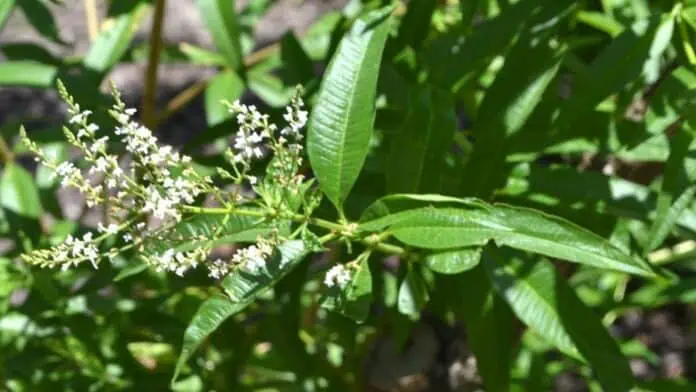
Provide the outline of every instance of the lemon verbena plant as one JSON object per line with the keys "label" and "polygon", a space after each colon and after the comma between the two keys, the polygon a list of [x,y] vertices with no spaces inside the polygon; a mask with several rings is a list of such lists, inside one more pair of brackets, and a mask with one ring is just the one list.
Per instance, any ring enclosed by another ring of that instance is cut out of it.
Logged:
{"label": "lemon verbena plant", "polygon": [[[65,79],[55,84],[69,111],[64,133],[73,155],[55,153],[41,140],[21,130],[24,144],[60,185],[78,190],[100,221],[85,227],[63,220],[52,227],[22,231],[21,223],[35,224],[44,216],[40,200],[55,184],[33,191],[32,175],[16,162],[7,164],[0,179],[0,232],[9,231],[23,262],[0,258],[0,282],[16,282],[6,270],[23,269],[43,298],[15,308],[37,313],[32,321],[14,313],[0,319],[0,357],[6,354],[4,332],[14,333],[9,363],[24,354],[22,331],[32,332],[39,353],[56,372],[23,373],[27,365],[9,369],[12,380],[29,380],[27,386],[68,385],[57,377],[85,381],[72,390],[129,389],[152,380],[153,389],[162,389],[163,374],[176,390],[384,390],[401,390],[397,384],[417,372],[447,373],[418,361],[446,355],[428,334],[432,322],[467,331],[457,338],[466,349],[447,371],[466,373],[475,391],[551,390],[551,378],[576,373],[592,391],[668,390],[683,383],[671,379],[662,390],[637,381],[628,358],[659,362],[642,343],[619,334],[621,317],[629,311],[694,300],[693,262],[696,188],[694,97],[696,55],[691,43],[696,25],[694,1],[619,1],[585,2],[571,0],[465,1],[352,1],[343,12],[327,15],[300,39],[287,33],[280,44],[245,57],[243,40],[271,1],[255,1],[241,18],[230,0],[197,0],[218,52],[185,44],[173,55],[159,37],[165,1],[112,2],[111,17],[79,70],[74,61],[36,65],[43,51],[9,69],[34,66],[28,74],[49,75],[34,83]],[[137,59],[141,50],[117,40],[130,35],[152,2],[156,10],[142,113],[130,108],[114,85],[107,105],[98,87],[120,57]],[[160,114],[154,110],[159,52],[219,68],[219,74],[178,95]],[[191,97],[204,90],[207,127],[188,149],[164,145],[155,135],[155,126]],[[81,71],[100,83],[74,83]],[[0,156],[12,156],[11,152],[0,137]],[[258,107],[247,103],[248,90],[259,100]],[[9,59],[19,49],[1,45]],[[59,207],[46,210],[62,220]],[[107,331],[94,338],[91,327]]]}
{"label": "lemon verbena plant", "polygon": [[[229,168],[216,168],[216,176],[201,175],[192,166],[191,158],[174,150],[171,146],[162,146],[148,128],[134,120],[135,109],[127,108],[115,86],[112,90],[115,102],[109,113],[118,124],[113,132],[127,156],[120,156],[107,149],[111,141],[90,118],[92,112],[81,108],[59,81],[59,93],[68,105],[69,124],[63,128],[67,140],[81,152],[78,165],[71,161],[57,162],[52,160],[22,131],[22,138],[38,162],[52,169],[63,187],[74,187],[85,196],[87,207],[105,209],[105,222],[98,222],[98,230],[76,238],[70,235],[59,245],[52,248],[34,251],[21,256],[25,262],[43,267],[65,269],[89,262],[96,269],[100,263],[131,249],[144,253],[143,262],[158,271],[168,271],[180,276],[194,268],[205,267],[212,278],[221,279],[238,269],[256,271],[263,267],[279,242],[308,236],[307,225],[312,224],[331,229],[341,225],[309,218],[319,201],[318,194],[308,192],[312,183],[302,174],[304,129],[307,122],[307,112],[298,91],[283,117],[287,123],[282,128],[272,123],[252,105],[243,105],[238,101],[224,103],[236,119],[239,129],[225,155]],[[228,260],[209,260],[212,244],[224,235],[226,220],[234,215],[248,217],[270,227],[269,233],[258,238],[255,244],[239,250]],[[148,252],[147,245],[155,242],[173,242],[182,234],[176,231],[178,224],[200,213],[226,216],[209,236],[199,238],[200,246],[190,250],[167,249],[159,253]],[[260,179],[250,174],[252,164],[270,157],[268,175]],[[296,222],[302,224],[294,233],[284,232],[286,222]],[[202,207],[195,204],[196,200],[204,200],[215,207]],[[343,273],[335,278],[327,275],[327,282],[342,281]],[[249,186],[254,193],[245,192]]]}

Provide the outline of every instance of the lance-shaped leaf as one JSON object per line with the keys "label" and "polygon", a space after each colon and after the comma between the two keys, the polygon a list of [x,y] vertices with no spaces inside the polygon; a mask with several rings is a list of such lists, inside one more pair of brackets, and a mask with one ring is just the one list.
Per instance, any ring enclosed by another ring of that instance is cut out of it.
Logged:
{"label": "lance-shaped leaf", "polygon": [[[497,244],[596,267],[645,276],[655,276],[653,269],[642,259],[627,254],[603,238],[564,219],[535,210],[501,204],[489,205],[480,201],[475,202],[470,199],[460,199],[460,206],[452,206],[450,200],[442,207],[436,203],[423,201],[420,208],[400,211],[361,224],[360,229],[368,231],[379,231],[387,228],[398,240],[415,247],[440,250],[463,247],[482,246],[492,240]],[[403,205],[404,201],[414,204],[414,199],[406,195],[400,195],[377,201],[384,211],[389,204]],[[396,211],[400,207],[391,207]]]}
{"label": "lance-shaped leaf", "polygon": [[[58,25],[51,11],[47,6],[44,1],[38,0],[17,0],[17,5],[34,29],[47,39],[59,44],[64,44],[66,43],[60,36]],[[14,1],[10,1],[9,3],[14,3]]]}
{"label": "lance-shaped leaf", "polygon": [[[504,185],[507,172],[505,162],[510,138],[521,130],[541,100],[546,90],[554,79],[560,66],[564,51],[558,49],[551,38],[542,39],[530,34],[524,34],[506,56],[505,62],[492,85],[487,91],[480,107],[474,126],[474,134],[476,138],[473,151],[462,174],[462,194],[487,198],[494,190]],[[530,57],[535,58],[534,62],[528,62]],[[522,73],[524,78],[518,77]]]}
{"label": "lance-shaped leaf", "polygon": [[246,308],[261,293],[274,285],[303,259],[307,252],[303,242],[295,240],[280,245],[275,253],[262,269],[254,273],[244,270],[238,270],[231,273],[222,283],[222,292],[216,294],[204,302],[197,311],[185,332],[180,356],[178,360],[172,380],[174,382],[188,360],[208,336],[212,333],[228,318]]}
{"label": "lance-shaped leaf", "polygon": [[355,182],[362,167],[368,151],[373,128],[375,105],[376,88],[382,54],[389,29],[389,17],[391,6],[371,13],[358,20],[342,40],[337,51],[327,69],[310,121],[307,147],[310,162],[322,190],[339,210]]}
{"label": "lance-shaped leaf", "polygon": [[84,65],[88,68],[97,72],[102,73],[106,72],[120,60],[128,48],[140,22],[147,12],[150,6],[145,2],[140,2],[129,10],[116,16],[109,28],[101,32],[90,48],[85,57],[84,61]]}
{"label": "lance-shaped leaf", "polygon": [[461,274],[437,277],[437,290],[446,292],[447,297],[451,298],[450,307],[464,321],[469,344],[476,357],[477,367],[487,391],[496,392],[505,392],[510,391],[510,370],[511,366],[514,330],[513,315],[506,303],[494,290],[482,266]]}
{"label": "lance-shaped leaf", "polygon": [[445,167],[445,158],[451,147],[456,124],[452,100],[445,94],[423,86],[414,86],[409,93],[410,99],[409,108],[399,133],[393,139],[386,173],[387,181],[387,189],[389,193],[402,192],[441,192],[442,173]]}
{"label": "lance-shaped leaf", "polygon": [[664,240],[681,217],[683,212],[690,206],[696,194],[696,162],[693,157],[694,135],[690,129],[682,129],[670,140],[670,154],[665,167],[663,181],[657,201],[656,217],[648,236],[649,240],[645,245],[646,252],[656,249]]}
{"label": "lance-shaped leaf", "polygon": [[495,288],[506,300],[518,318],[565,354],[588,362],[596,374],[599,381],[606,391],[630,391],[634,384],[633,377],[627,361],[616,343],[602,324],[598,315],[580,300],[564,279],[559,277],[550,262],[542,260],[536,262],[524,261],[506,254],[504,260],[500,255],[489,249],[484,255],[483,264]]}
{"label": "lance-shaped leaf", "polygon": [[227,65],[236,71],[240,70],[243,60],[243,56],[240,41],[240,30],[235,9],[235,0],[197,0],[198,7],[207,26],[211,32],[216,46],[226,59]]}

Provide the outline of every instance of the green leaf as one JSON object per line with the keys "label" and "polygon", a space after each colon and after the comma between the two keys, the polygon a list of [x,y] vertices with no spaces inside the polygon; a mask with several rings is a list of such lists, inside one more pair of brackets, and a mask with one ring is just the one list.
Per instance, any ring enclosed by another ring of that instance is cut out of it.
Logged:
{"label": "green leaf", "polygon": [[635,392],[690,392],[696,390],[696,384],[692,381],[684,379],[658,379],[641,383]]}
{"label": "green leaf", "polygon": [[508,306],[494,290],[482,267],[480,266],[462,274],[445,276],[442,281],[445,285],[438,284],[438,290],[445,289],[452,299],[452,309],[464,319],[468,342],[476,357],[477,367],[487,391],[494,392],[506,392],[510,390],[510,371],[512,359],[513,338],[514,334],[513,327],[514,323],[513,316]]}
{"label": "green leaf", "polygon": [[225,58],[217,52],[214,52],[198,47],[188,43],[180,43],[179,49],[188,59],[191,62],[198,65],[217,66],[224,66],[226,62]]}
{"label": "green leaf", "polygon": [[266,72],[262,70],[255,69],[247,74],[249,89],[257,96],[270,106],[275,107],[282,107],[287,105],[296,91],[294,86],[290,87],[284,84],[281,79],[270,72]]}
{"label": "green leaf", "polygon": [[400,286],[398,296],[398,303],[397,303],[399,312],[415,320],[420,317],[420,312],[429,300],[429,290],[425,281],[419,272],[417,268],[409,265],[409,269],[405,277]]}
{"label": "green leaf", "polygon": [[4,27],[15,5],[16,1],[17,0],[6,0],[2,2],[0,2],[0,29],[1,31]]}
{"label": "green leaf", "polygon": [[30,43],[17,42],[15,43],[8,43],[0,45],[0,50],[5,56],[7,60],[14,61],[32,61],[43,64],[58,66],[62,65],[62,60],[60,58],[56,57],[46,49],[38,44]]}
{"label": "green leaf", "polygon": [[608,34],[612,37],[619,35],[625,28],[620,22],[608,15],[600,12],[581,10],[576,15],[577,20]]}
{"label": "green leaf", "polygon": [[643,65],[643,75],[645,79],[645,82],[651,84],[657,81],[662,71],[663,55],[670,43],[674,31],[675,21],[673,15],[665,16],[656,31],[649,50],[648,56]]}
{"label": "green leaf", "polygon": [[198,0],[197,3],[199,9],[208,28],[211,32],[216,46],[225,58],[228,66],[236,71],[240,71],[243,65],[243,55],[240,40],[240,28],[235,10],[235,1],[231,0]]}
{"label": "green leaf", "polygon": [[690,6],[692,7],[687,7],[683,8],[681,14],[680,13],[681,18],[687,22],[692,28],[692,29],[696,30],[696,6]]}
{"label": "green leaf", "polygon": [[400,22],[398,34],[395,42],[400,48],[404,46],[409,46],[415,49],[419,49],[426,38],[430,30],[430,25],[433,13],[437,5],[437,0],[423,0],[408,3],[406,13]]}
{"label": "green leaf", "polygon": [[470,35],[463,36],[458,30],[436,41],[427,49],[425,57],[433,83],[442,88],[454,92],[459,90],[465,82],[469,80],[488,64],[495,57],[505,52],[507,48],[524,29],[540,31],[555,27],[574,3],[569,1],[530,0],[523,2],[518,2],[511,6],[506,7],[498,16],[487,20],[474,28]]}
{"label": "green leaf", "polygon": [[633,378],[629,365],[616,343],[602,324],[600,318],[578,298],[566,281],[557,275],[551,263],[546,261],[524,262],[516,258],[506,256],[504,260],[492,252],[485,252],[483,264],[495,288],[506,300],[516,315],[539,335],[552,343],[565,354],[577,358],[584,358],[591,366],[605,391],[630,391],[634,384]]}
{"label": "green leaf", "polygon": [[31,25],[44,37],[58,44],[65,44],[65,43],[60,36],[58,26],[50,10],[42,0],[17,0],[17,5],[21,10]]}
{"label": "green leaf", "polygon": [[307,54],[300,43],[292,32],[287,32],[280,41],[281,48],[280,53],[283,64],[281,71],[284,82],[290,86],[299,84],[306,85],[314,78],[314,67],[312,61]]}
{"label": "green leaf", "polygon": [[52,86],[58,71],[57,66],[30,61],[5,61],[0,64],[0,85],[7,86],[23,86],[30,87],[47,88]]}
{"label": "green leaf", "polygon": [[561,115],[557,121],[562,129],[577,129],[577,132],[586,132],[586,127],[576,125],[585,123],[585,119],[589,112],[593,111],[600,102],[623,88],[627,83],[639,80],[643,65],[649,53],[657,28],[657,23],[653,23],[646,28],[641,28],[638,24],[626,29],[607,46],[594,60],[584,73],[578,74],[570,99],[566,100],[561,109]]}
{"label": "green leaf", "polygon": [[368,152],[374,119],[376,88],[382,54],[389,29],[389,17],[391,6],[371,13],[355,22],[351,30],[344,36],[327,70],[317,98],[317,103],[311,115],[307,146],[310,162],[322,190],[338,209],[342,210],[343,204],[358,176]]}
{"label": "green leaf", "polygon": [[85,67],[100,73],[105,73],[115,65],[122,57],[126,52],[135,34],[140,23],[150,6],[145,2],[140,2],[125,13],[119,14],[113,21],[110,28],[101,32],[92,45],[85,56],[84,63]]}
{"label": "green leaf", "polygon": [[0,202],[4,208],[22,216],[38,219],[42,212],[39,193],[32,177],[24,168],[14,163],[10,163],[5,167],[0,180]]}
{"label": "green leaf", "polygon": [[685,210],[690,207],[696,193],[696,163],[693,158],[693,144],[695,137],[691,130],[685,128],[679,130],[670,142],[670,154],[664,170],[664,176],[657,202],[656,217],[648,236],[649,240],[645,245],[644,249],[646,253],[655,249],[663,242],[682,215]]}
{"label": "green leaf", "polygon": [[244,81],[233,70],[228,70],[220,73],[211,80],[206,88],[204,96],[206,114],[208,126],[215,126],[229,119],[233,116],[229,111],[226,106],[221,103],[222,100],[226,100],[233,101],[241,97],[245,89]]}
{"label": "green leaf", "polygon": [[194,353],[207,337],[215,331],[225,320],[249,306],[257,296],[267,289],[275,285],[279,280],[293,269],[307,254],[302,241],[289,241],[279,246],[273,257],[268,261],[264,269],[255,273],[239,270],[231,273],[222,283],[222,292],[216,294],[204,302],[200,307],[189,324],[185,332],[181,352],[172,379],[172,383],[176,381],[186,362]]}
{"label": "green leaf", "polygon": [[323,299],[321,303],[322,308],[337,311],[359,323],[364,322],[368,315],[372,301],[372,277],[368,262],[369,257],[365,256],[360,259],[356,266],[357,270],[354,274],[351,282],[345,289],[335,286],[329,289],[327,294]]}
{"label": "green leaf", "polygon": [[475,198],[458,198],[436,194],[395,194],[383,197],[374,202],[366,208],[361,217],[360,221],[364,223],[360,226],[367,230],[379,230],[387,227],[394,218],[388,216],[399,212],[431,205],[441,207],[460,207],[485,208],[489,205]]}
{"label": "green leaf", "polygon": [[[606,240],[566,220],[531,209],[510,206],[502,204],[488,205],[482,202],[474,203],[468,200],[469,208],[455,207],[441,207],[434,205],[394,213],[361,224],[360,229],[368,231],[389,230],[397,239],[411,246],[429,249],[448,249],[473,246],[482,246],[492,240],[497,244],[596,267],[645,276],[656,276],[651,267],[643,260],[625,253]],[[390,198],[378,202],[384,204],[391,200],[398,202],[405,200]]]}
{"label": "green leaf", "polygon": [[480,261],[482,248],[478,247],[472,248],[464,248],[437,252],[430,254],[425,257],[425,263],[433,271],[443,274],[456,274],[467,271],[477,266]]}
{"label": "green leaf", "polygon": [[159,254],[169,249],[173,249],[179,252],[207,246],[214,246],[228,243],[241,242],[255,242],[258,236],[263,236],[274,230],[268,223],[263,223],[257,218],[239,215],[217,215],[197,214],[181,221],[167,231],[170,235],[166,241],[158,238],[144,242],[144,253]]}
{"label": "green leaf", "polygon": [[688,304],[692,304],[696,303],[696,279],[692,278],[681,279],[677,282],[652,282],[642,287],[630,295],[627,301],[628,305],[634,307],[639,307],[643,309],[651,309],[660,307],[671,303]]}
{"label": "green leaf", "polygon": [[[559,69],[564,51],[556,48],[550,37],[541,41],[535,36],[524,34],[506,57],[503,67],[486,93],[478,113],[473,129],[476,139],[473,152],[463,172],[461,184],[463,194],[481,197],[488,197],[490,193],[504,184],[507,171],[505,167],[508,140],[520,131],[544,95]],[[530,62],[528,58],[534,58],[535,62]]]}
{"label": "green leaf", "polygon": [[414,86],[409,93],[410,99],[409,108],[399,133],[394,136],[386,172],[387,182],[387,189],[389,193],[403,192],[438,192],[442,190],[442,174],[446,163],[445,158],[451,147],[454,133],[456,129],[456,119],[454,113],[452,100],[447,96],[432,89],[420,86]]}

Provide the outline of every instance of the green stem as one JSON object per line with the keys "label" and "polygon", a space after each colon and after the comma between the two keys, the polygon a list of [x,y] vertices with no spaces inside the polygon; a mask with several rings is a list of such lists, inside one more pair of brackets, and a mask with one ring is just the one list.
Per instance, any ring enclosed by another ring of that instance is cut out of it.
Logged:
{"label": "green stem", "polygon": [[152,27],[150,37],[150,44],[146,74],[142,109],[143,122],[145,126],[151,129],[156,125],[157,118],[156,113],[157,73],[160,60],[160,53],[162,49],[162,33],[165,5],[165,0],[156,0]]}
{"label": "green stem", "polygon": [[[270,218],[275,217],[273,213],[261,209],[239,208],[225,208],[186,206],[182,208],[188,212],[199,214],[205,214],[218,215],[220,214],[246,216],[260,218]],[[343,225],[318,218],[310,217],[300,214],[293,214],[285,217],[297,223],[307,223],[327,230],[332,232],[329,236],[321,237],[327,240],[331,239],[348,231],[348,224]],[[367,246],[373,249],[384,253],[402,256],[407,255],[407,250],[399,246],[382,242],[385,236],[381,234],[364,237],[360,241]]]}

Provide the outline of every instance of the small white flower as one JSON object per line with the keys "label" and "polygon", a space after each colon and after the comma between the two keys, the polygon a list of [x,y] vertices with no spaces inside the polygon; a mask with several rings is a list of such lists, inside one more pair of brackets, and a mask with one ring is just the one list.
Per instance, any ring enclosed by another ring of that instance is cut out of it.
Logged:
{"label": "small white flower", "polygon": [[118,233],[118,225],[112,223],[107,226],[105,226],[100,222],[98,225],[98,231],[105,233],[109,235],[114,235]]}
{"label": "small white flower", "polygon": [[231,266],[229,262],[224,261],[220,259],[217,259],[208,265],[209,273],[209,277],[215,279],[219,279],[223,278],[229,274],[231,270]]}
{"label": "small white flower", "polygon": [[330,288],[336,286],[341,288],[345,288],[351,280],[352,276],[351,271],[342,264],[337,264],[327,271],[324,281],[325,285]]}
{"label": "small white flower", "polygon": [[69,123],[72,124],[77,123],[81,123],[86,120],[87,117],[93,113],[89,110],[85,110],[85,111],[78,113],[74,115],[69,119]]}

